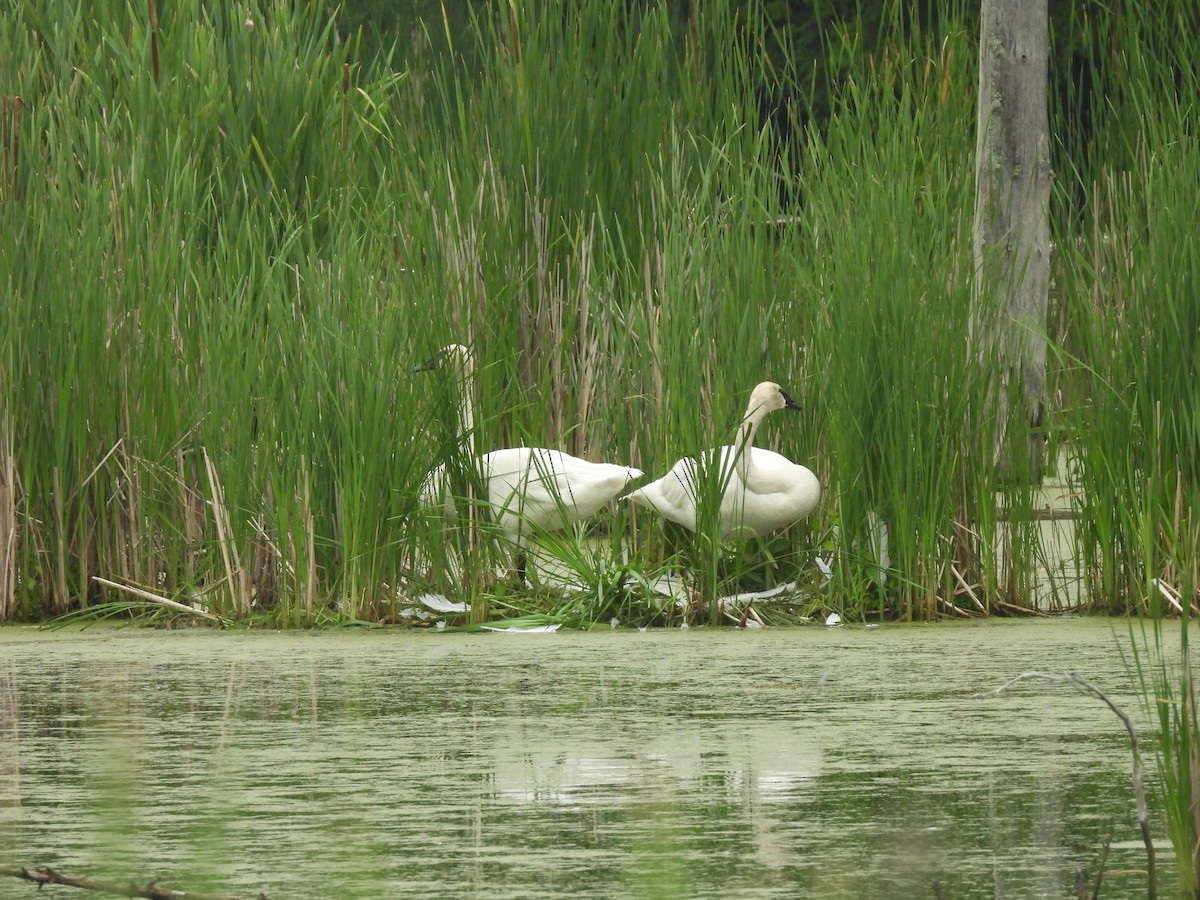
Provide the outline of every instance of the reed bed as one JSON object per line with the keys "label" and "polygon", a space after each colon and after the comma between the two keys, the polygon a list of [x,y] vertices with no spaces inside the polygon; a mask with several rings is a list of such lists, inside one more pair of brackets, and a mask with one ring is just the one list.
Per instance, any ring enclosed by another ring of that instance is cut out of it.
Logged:
{"label": "reed bed", "polygon": [[[339,36],[332,6],[261,3],[220,10],[194,0],[154,9],[107,0],[57,17],[24,0],[0,24],[5,126],[0,163],[0,331],[0,618],[124,614],[141,599],[98,586],[97,576],[228,619],[282,624],[399,621],[429,592],[468,602],[475,624],[501,615],[577,624],[724,620],[718,595],[796,582],[789,603],[758,610],[770,622],[835,611],[852,618],[983,614],[1025,607],[1039,552],[1028,487],[1009,491],[1003,554],[990,461],[987,368],[970,339],[976,34],[957,13],[926,34],[899,14],[877,49],[850,32],[828,35],[822,60],[787,58],[757,7],[715,1],[680,18],[671,5],[531,0],[482,10],[467,31],[415,36],[403,70]],[[1061,207],[1089,198],[1057,219],[1062,295],[1054,331],[1063,401],[1051,424],[1080,460],[1078,551],[1088,564],[1086,606],[1133,609],[1158,577],[1195,596],[1197,531],[1195,336],[1193,208],[1178,205],[1197,173],[1194,146],[1171,138],[1184,124],[1196,70],[1157,63],[1172,22],[1134,22],[1127,62],[1135,84],[1103,123],[1106,148],[1062,176]],[[675,459],[730,440],[754,383],[776,379],[804,405],[802,414],[768,420],[759,441],[815,469],[826,489],[818,511],[784,533],[746,546],[723,547],[710,526],[682,535],[618,504],[577,532],[544,536],[539,545],[573,588],[516,590],[501,577],[509,558],[463,489],[463,515],[450,521],[418,499],[427,472],[461,452],[453,383],[412,367],[451,342],[473,348],[476,447],[541,445],[662,474]],[[804,109],[815,67],[839,75],[819,127]],[[654,590],[668,575],[683,588],[670,599]],[[764,115],[762,96],[799,98]]]}
{"label": "reed bed", "polygon": [[1173,862],[1183,898],[1200,897],[1200,759],[1200,721],[1197,717],[1189,630],[1193,627],[1190,614],[1184,616],[1178,631],[1178,647],[1167,637],[1160,604],[1150,600],[1154,616],[1148,625],[1145,619],[1140,624],[1140,634],[1130,627],[1131,642],[1126,665],[1141,695],[1143,712],[1149,724],[1158,777],[1154,786],[1158,808],[1162,810],[1166,833],[1173,848]]}
{"label": "reed bed", "polygon": [[1078,231],[1063,229],[1063,292],[1064,432],[1078,467],[1078,548],[1092,606],[1109,612],[1151,611],[1163,597],[1174,597],[1174,607],[1200,600],[1200,397],[1195,390],[1200,369],[1200,305],[1196,303],[1200,206],[1186,185],[1200,174],[1200,155],[1192,137],[1195,95],[1200,88],[1200,68],[1182,35],[1195,35],[1196,11],[1164,7],[1135,20],[1130,10],[1103,25],[1084,22],[1089,40],[1110,43],[1109,71],[1093,76],[1112,88],[1107,100],[1096,98],[1089,116],[1097,123],[1095,144],[1072,173],[1076,181]]}

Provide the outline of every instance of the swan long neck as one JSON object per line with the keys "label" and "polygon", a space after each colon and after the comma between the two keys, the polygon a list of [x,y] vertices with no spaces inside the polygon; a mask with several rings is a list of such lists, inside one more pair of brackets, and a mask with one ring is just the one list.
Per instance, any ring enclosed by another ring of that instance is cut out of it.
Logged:
{"label": "swan long neck", "polygon": [[475,440],[472,391],[473,373],[473,367],[469,352],[461,352],[455,362],[455,370],[457,378],[460,397],[458,428],[458,437],[471,457],[475,457]]}
{"label": "swan long neck", "polygon": [[760,404],[751,406],[747,411],[739,429],[735,444],[736,460],[736,470],[744,485],[748,483],[751,473],[754,469],[754,461],[753,446],[757,429],[767,412],[766,408]]}

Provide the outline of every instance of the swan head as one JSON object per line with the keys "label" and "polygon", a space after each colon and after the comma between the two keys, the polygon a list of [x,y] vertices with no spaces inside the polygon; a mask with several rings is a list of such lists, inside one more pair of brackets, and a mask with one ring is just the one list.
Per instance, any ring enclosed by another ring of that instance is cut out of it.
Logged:
{"label": "swan head", "polygon": [[463,375],[469,374],[472,369],[471,354],[469,349],[463,345],[455,343],[442,348],[429,359],[413,368],[413,372],[421,372],[447,368]]}
{"label": "swan head", "polygon": [[752,392],[747,409],[746,417],[758,420],[771,412],[781,409],[798,410],[802,408],[776,382],[764,382],[757,385]]}

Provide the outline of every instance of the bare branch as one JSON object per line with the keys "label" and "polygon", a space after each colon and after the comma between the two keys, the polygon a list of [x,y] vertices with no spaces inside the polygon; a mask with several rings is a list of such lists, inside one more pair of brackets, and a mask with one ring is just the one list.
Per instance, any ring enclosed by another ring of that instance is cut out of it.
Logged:
{"label": "bare branch", "polygon": [[978,698],[1000,694],[1020,682],[1031,679],[1038,679],[1069,684],[1102,700],[1123,723],[1131,740],[1132,758],[1132,776],[1138,821],[1146,849],[1148,877],[1148,897],[1152,900],[1156,898],[1155,854],[1148,818],[1148,806],[1136,730],[1130,717],[1098,688],[1090,682],[1074,673],[1053,674],[1032,671],[1021,673],[994,690],[973,695]]}

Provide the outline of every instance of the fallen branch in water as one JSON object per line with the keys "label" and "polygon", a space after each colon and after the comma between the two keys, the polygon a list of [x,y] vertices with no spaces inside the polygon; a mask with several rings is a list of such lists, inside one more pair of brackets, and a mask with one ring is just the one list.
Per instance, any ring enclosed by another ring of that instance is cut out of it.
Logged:
{"label": "fallen branch in water", "polygon": [[[46,885],[57,885],[74,887],[106,894],[145,900],[243,900],[239,897],[202,895],[159,887],[153,880],[140,886],[132,882],[124,884],[66,875],[48,867],[34,868],[0,866],[0,876],[9,876],[35,883],[41,888]],[[270,900],[265,893],[258,893],[256,900]]]}
{"label": "fallen branch in water", "polygon": [[198,609],[152,593],[143,589],[130,585],[126,585],[97,576],[93,576],[93,580],[102,585],[129,593],[142,599],[159,604],[174,610],[205,618],[223,624],[227,621],[219,616],[202,609]]}
{"label": "fallen branch in water", "polygon": [[949,613],[966,618],[978,618],[978,616],[966,611],[949,601],[939,595],[936,599],[940,605]]}
{"label": "fallen branch in water", "polygon": [[1132,778],[1136,803],[1137,817],[1146,851],[1149,900],[1156,900],[1155,850],[1148,820],[1148,808],[1139,749],[1135,728],[1130,717],[1098,688],[1088,681],[1073,673],[1057,674],[1034,672],[1024,672],[994,690],[975,695],[981,697],[1000,694],[1020,681],[1034,678],[1060,683],[1067,683],[1102,700],[1123,723],[1129,735],[1132,751]]}

